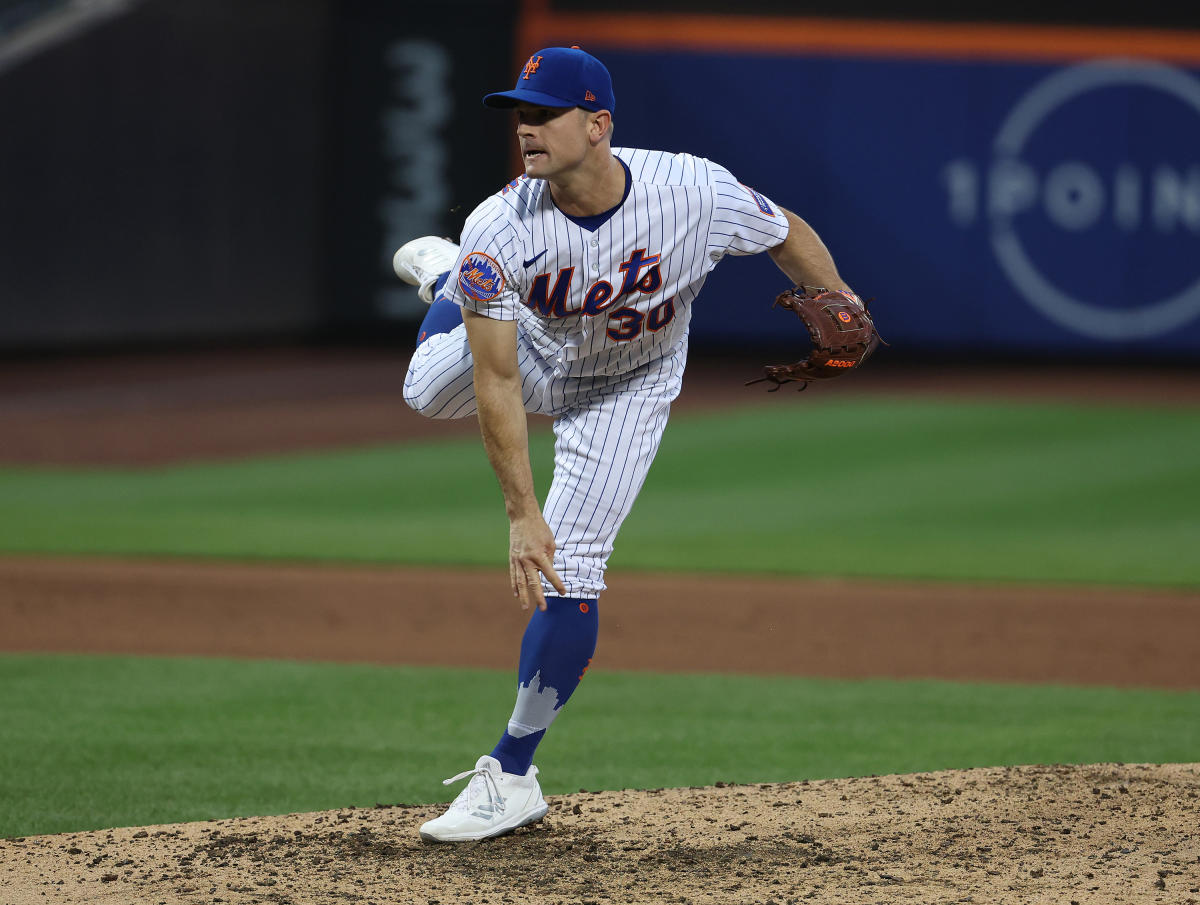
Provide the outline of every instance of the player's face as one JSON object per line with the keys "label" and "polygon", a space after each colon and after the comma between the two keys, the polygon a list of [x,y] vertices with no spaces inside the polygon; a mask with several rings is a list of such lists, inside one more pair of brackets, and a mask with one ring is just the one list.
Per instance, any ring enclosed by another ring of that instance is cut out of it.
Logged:
{"label": "player's face", "polygon": [[542,107],[520,102],[516,108],[517,134],[527,175],[533,178],[550,178],[574,167],[583,161],[590,147],[587,130],[587,118],[583,110],[573,107]]}

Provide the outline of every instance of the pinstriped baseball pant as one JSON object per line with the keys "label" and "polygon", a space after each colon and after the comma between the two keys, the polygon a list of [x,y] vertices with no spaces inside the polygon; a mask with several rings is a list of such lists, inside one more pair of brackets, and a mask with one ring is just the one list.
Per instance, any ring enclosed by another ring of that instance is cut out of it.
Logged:
{"label": "pinstriped baseball pant", "polygon": [[[558,545],[553,564],[566,586],[568,597],[595,598],[604,590],[604,571],[619,529],[639,493],[657,451],[668,417],[671,402],[679,395],[686,356],[686,336],[671,353],[626,375],[574,378],[557,375],[553,365],[537,355],[522,331],[518,330],[518,355],[524,406],[529,413],[551,416],[556,440],[554,476],[542,511]],[[464,325],[431,337],[419,346],[409,365],[403,394],[407,404],[420,414],[434,418],[463,418],[476,414],[472,359]],[[558,594],[543,580],[544,591]]]}

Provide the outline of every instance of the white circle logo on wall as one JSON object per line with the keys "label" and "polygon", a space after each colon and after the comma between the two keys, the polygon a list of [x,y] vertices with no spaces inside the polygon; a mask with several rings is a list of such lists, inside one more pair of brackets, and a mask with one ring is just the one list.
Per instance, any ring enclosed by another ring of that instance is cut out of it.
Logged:
{"label": "white circle logo on wall", "polygon": [[[1110,340],[1142,339],[1162,335],[1200,316],[1200,277],[1176,294],[1138,303],[1138,307],[1118,310],[1096,306],[1060,290],[1038,270],[1024,248],[1013,223],[1014,215],[1026,201],[1027,167],[1020,158],[1032,133],[1064,104],[1092,90],[1120,86],[1138,86],[1160,90],[1183,102],[1200,116],[1200,80],[1176,68],[1146,61],[1102,60],[1061,69],[1035,86],[1011,111],[994,140],[993,189],[1000,187],[1000,202],[991,207],[991,245],[1002,270],[1028,302],[1057,324],[1091,338]],[[1043,186],[1046,205],[1061,229],[1081,230],[1094,223],[1104,202],[1104,189],[1093,169],[1080,161],[1066,161],[1054,169]],[[1122,187],[1119,172],[1114,193],[1119,204]]]}

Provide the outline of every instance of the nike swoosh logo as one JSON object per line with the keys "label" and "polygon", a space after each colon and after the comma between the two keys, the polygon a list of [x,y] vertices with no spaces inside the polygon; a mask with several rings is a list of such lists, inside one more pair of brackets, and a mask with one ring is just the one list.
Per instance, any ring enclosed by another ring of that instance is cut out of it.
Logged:
{"label": "nike swoosh logo", "polygon": [[548,249],[544,250],[533,258],[523,262],[523,267],[528,268],[535,264],[539,259],[545,255]]}

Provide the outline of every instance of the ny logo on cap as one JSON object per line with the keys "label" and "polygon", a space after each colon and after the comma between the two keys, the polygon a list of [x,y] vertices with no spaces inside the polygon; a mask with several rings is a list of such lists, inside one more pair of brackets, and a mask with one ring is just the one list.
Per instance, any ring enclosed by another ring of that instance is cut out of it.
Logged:
{"label": "ny logo on cap", "polygon": [[523,77],[526,81],[530,78],[531,74],[536,73],[543,57],[540,55],[535,56],[531,56],[525,65],[523,71]]}

